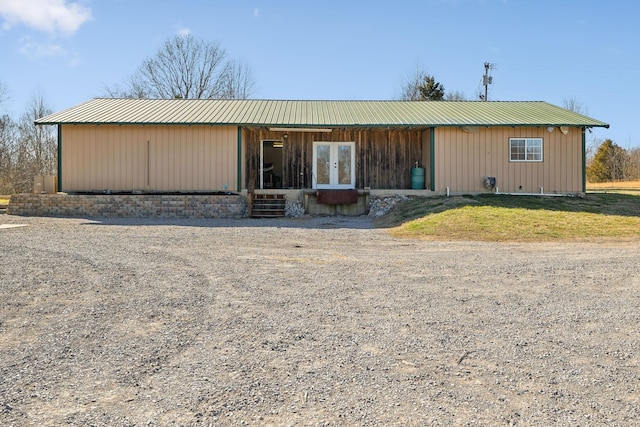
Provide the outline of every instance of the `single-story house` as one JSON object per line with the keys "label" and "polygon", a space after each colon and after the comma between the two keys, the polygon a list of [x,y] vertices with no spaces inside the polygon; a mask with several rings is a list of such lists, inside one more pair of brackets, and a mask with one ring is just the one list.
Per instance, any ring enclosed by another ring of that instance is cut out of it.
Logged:
{"label": "single-story house", "polygon": [[414,101],[212,100],[152,99],[109,99],[92,100],[66,110],[38,119],[36,125],[58,125],[58,191],[70,193],[168,193],[236,192],[240,194],[283,194],[288,199],[304,200],[307,211],[317,204],[333,207],[355,203],[356,194],[408,193],[424,195],[492,192],[574,194],[585,193],[585,132],[592,127],[609,127],[605,123],[544,102]]}

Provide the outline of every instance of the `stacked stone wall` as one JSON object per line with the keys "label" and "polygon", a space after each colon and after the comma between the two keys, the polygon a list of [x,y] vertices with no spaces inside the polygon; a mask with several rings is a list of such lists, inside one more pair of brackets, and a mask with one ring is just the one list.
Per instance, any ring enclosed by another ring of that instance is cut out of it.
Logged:
{"label": "stacked stone wall", "polygon": [[93,195],[57,193],[58,194],[20,194],[12,195],[9,204],[8,213],[13,215],[32,216],[79,217],[116,217],[149,218],[239,218],[247,216],[247,202],[245,197],[240,195],[158,195],[154,194],[124,195]]}

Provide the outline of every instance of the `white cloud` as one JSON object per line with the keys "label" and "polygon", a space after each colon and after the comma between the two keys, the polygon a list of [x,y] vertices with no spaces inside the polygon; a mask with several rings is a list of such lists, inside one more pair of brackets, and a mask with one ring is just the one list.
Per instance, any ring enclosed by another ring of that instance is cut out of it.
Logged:
{"label": "white cloud", "polygon": [[72,68],[78,67],[81,63],[81,59],[77,52],[69,52],[66,48],[59,44],[55,43],[42,43],[27,36],[20,39],[19,44],[20,42],[19,52],[30,59],[37,60],[49,59],[54,58],[58,58],[65,62],[67,67]]}
{"label": "white cloud", "polygon": [[182,27],[184,28],[179,28],[176,33],[178,34],[176,35],[183,37],[187,36],[191,34],[191,30],[190,28]]}
{"label": "white cloud", "polygon": [[20,46],[19,51],[24,55],[30,58],[35,59],[54,57],[66,56],[67,54],[66,50],[61,45],[53,43],[47,43],[43,44],[33,40],[28,37],[20,39]]}
{"label": "white cloud", "polygon": [[0,0],[0,15],[3,19],[2,28],[7,30],[21,24],[36,30],[47,32],[53,34],[61,34],[70,35],[76,32],[82,24],[93,19],[90,9],[78,1],[60,0]]}

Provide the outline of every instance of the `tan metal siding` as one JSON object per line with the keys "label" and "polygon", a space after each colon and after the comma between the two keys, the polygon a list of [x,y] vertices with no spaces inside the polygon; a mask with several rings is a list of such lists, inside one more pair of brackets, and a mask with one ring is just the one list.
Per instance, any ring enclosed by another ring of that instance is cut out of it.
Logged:
{"label": "tan metal siding", "polygon": [[[540,193],[540,186],[548,193],[574,193],[582,191],[582,143],[581,128],[570,128],[567,135],[562,134],[557,127],[550,133],[545,128],[533,127],[497,127],[481,128],[477,133],[465,132],[459,127],[436,128],[435,135],[435,177],[436,191],[445,191],[447,187],[453,192],[481,192],[488,191],[483,184],[483,177],[488,176],[495,176],[500,192]],[[543,162],[509,162],[509,137],[530,137],[543,139]]]}
{"label": "tan metal siding", "polygon": [[67,191],[132,191],[136,190],[151,191],[219,191],[226,184],[229,190],[236,190],[237,174],[237,155],[236,151],[237,133],[235,127],[189,126],[171,126],[151,125],[145,126],[117,125],[62,125],[62,190]]}

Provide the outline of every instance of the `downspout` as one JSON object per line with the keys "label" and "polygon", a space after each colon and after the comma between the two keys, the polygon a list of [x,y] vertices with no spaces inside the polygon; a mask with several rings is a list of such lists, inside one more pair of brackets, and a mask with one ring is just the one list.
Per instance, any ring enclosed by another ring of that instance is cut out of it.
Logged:
{"label": "downspout", "polygon": [[586,137],[585,128],[582,128],[582,193],[586,193]]}
{"label": "downspout", "polygon": [[435,128],[431,127],[430,130],[430,191],[435,191],[435,134]]}
{"label": "downspout", "polygon": [[237,128],[237,191],[241,193],[242,187],[242,129],[239,125]]}
{"label": "downspout", "polygon": [[57,182],[57,192],[63,192],[62,185],[62,124],[59,123],[57,126]]}

